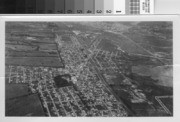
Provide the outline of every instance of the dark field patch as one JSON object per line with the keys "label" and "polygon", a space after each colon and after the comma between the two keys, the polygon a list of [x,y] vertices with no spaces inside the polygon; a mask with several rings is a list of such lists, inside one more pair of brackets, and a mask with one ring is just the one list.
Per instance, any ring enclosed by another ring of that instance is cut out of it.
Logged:
{"label": "dark field patch", "polygon": [[147,35],[142,35],[138,33],[135,33],[127,32],[123,34],[127,36],[135,42],[141,44],[148,44],[152,46],[163,47],[172,47],[172,42],[170,41],[168,41],[157,36]]}
{"label": "dark field patch", "polygon": [[10,100],[6,100],[6,104],[5,108],[6,106],[5,115],[8,116],[45,116],[45,114],[44,114],[42,106],[40,101],[38,95],[34,94],[35,95],[30,95],[22,97],[16,98]]}
{"label": "dark field patch", "polygon": [[71,40],[69,36],[62,36],[62,41],[67,42],[71,42]]}
{"label": "dark field patch", "polygon": [[172,42],[171,41],[167,41],[161,38],[154,36],[142,36],[142,37],[144,41],[144,43],[147,43],[153,46],[162,47],[172,47]]}
{"label": "dark field patch", "polygon": [[26,84],[10,84],[6,83],[5,88],[5,95],[6,99],[9,99],[18,97],[22,96],[27,95],[29,94],[28,87],[28,85]]}
{"label": "dark field patch", "polygon": [[163,62],[156,58],[142,56],[136,55],[129,55],[129,59],[133,66],[139,66],[140,65],[145,66],[143,65],[148,66],[160,66],[165,64],[163,63],[161,63]]}
{"label": "dark field patch", "polygon": [[66,87],[71,85],[70,84],[66,79],[62,78],[65,77],[72,78],[71,77],[68,73],[66,76],[64,75],[59,75],[55,77],[54,78],[55,83],[58,88],[62,87]]}
{"label": "dark field patch", "polygon": [[99,48],[99,49],[111,52],[113,52],[117,51],[117,46],[113,44],[110,40],[106,39],[102,39],[97,48]]}
{"label": "dark field patch", "polygon": [[172,114],[173,112],[173,98],[171,97],[167,97],[169,98],[159,98],[168,109]]}

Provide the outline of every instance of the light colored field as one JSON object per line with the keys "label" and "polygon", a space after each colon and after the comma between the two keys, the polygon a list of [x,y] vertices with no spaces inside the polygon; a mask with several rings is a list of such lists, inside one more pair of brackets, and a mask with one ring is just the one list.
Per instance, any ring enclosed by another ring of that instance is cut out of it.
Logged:
{"label": "light colored field", "polygon": [[135,73],[142,76],[151,76],[152,79],[157,80],[158,80],[158,83],[156,84],[164,86],[173,87],[173,67],[171,66],[160,66],[156,67],[148,66],[134,66],[132,69],[133,73]]}

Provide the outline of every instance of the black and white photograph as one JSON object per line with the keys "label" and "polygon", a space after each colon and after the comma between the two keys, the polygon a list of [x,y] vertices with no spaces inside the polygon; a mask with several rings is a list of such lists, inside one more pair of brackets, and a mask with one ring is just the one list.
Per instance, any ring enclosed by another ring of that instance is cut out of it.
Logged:
{"label": "black and white photograph", "polygon": [[73,21],[73,19],[70,21],[14,21],[6,21],[5,24],[5,117],[25,117],[29,116],[34,117],[173,117],[173,27],[173,21]]}

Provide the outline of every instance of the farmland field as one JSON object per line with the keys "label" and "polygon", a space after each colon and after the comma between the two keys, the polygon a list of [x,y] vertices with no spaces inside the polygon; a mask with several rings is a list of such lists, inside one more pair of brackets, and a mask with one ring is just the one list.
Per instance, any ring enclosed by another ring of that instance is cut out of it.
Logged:
{"label": "farmland field", "polygon": [[[129,39],[124,37],[124,36],[112,33],[109,33],[107,32],[102,35],[104,38],[106,37],[113,41],[115,41],[113,42],[117,45],[123,50],[130,54],[139,54],[146,55],[150,56],[151,54],[147,51],[135,43]],[[107,49],[107,46],[106,47]]]}
{"label": "farmland field", "polygon": [[132,68],[133,73],[137,73],[138,75],[145,76],[150,76],[152,79],[157,80],[158,80],[157,84],[159,85],[172,87],[173,86],[172,79],[173,81],[173,76],[172,67],[170,66],[164,66],[154,67],[148,66],[150,67],[146,66],[137,66]]}
{"label": "farmland field", "polygon": [[170,111],[172,114],[173,112],[173,98],[171,97],[167,98],[160,98],[160,99],[163,103]]}
{"label": "farmland field", "polygon": [[60,63],[60,59],[57,57],[58,58],[54,57],[56,58],[51,57],[53,58],[49,57],[51,58],[45,57],[10,57],[6,58],[6,65],[13,65],[28,66],[44,66],[51,67],[49,66],[54,67],[60,67],[64,66]]}
{"label": "farmland field", "polygon": [[7,55],[5,56],[10,57],[58,57],[58,55],[57,51],[19,51],[9,50],[7,54],[6,52]]}
{"label": "farmland field", "polygon": [[[58,54],[57,47],[55,40],[55,36],[52,32],[47,23],[13,23],[9,22],[6,26],[6,65],[10,65],[35,66],[47,66],[58,67],[62,67],[63,65]],[[26,29],[26,30],[23,29],[27,28]]]}
{"label": "farmland field", "polygon": [[6,95],[6,99],[10,99],[22,96],[27,95],[29,94],[28,89],[28,85],[26,84],[10,84],[6,83],[6,89],[5,87],[6,93],[5,91]]}
{"label": "farmland field", "polygon": [[[11,116],[44,116],[43,108],[42,107],[39,99],[37,95],[35,93],[34,95],[24,96],[25,97],[16,98],[9,100],[6,101],[6,115]],[[24,106],[26,107],[21,107]]]}

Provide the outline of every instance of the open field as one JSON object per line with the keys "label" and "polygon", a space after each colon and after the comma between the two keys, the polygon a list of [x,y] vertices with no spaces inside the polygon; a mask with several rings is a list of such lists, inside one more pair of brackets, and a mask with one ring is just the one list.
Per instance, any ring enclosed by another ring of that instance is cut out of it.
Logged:
{"label": "open field", "polygon": [[129,55],[129,59],[132,63],[133,66],[139,66],[140,65],[145,66],[143,65],[148,66],[161,66],[165,64],[159,60],[159,59],[151,57],[138,55]]}
{"label": "open field", "polygon": [[5,88],[6,86],[5,91],[5,93],[6,99],[10,99],[22,96],[30,94],[29,93],[28,88],[29,90],[29,88],[27,84],[10,84],[6,83]]}
{"label": "open field", "polygon": [[[127,34],[128,33],[124,34],[127,36],[134,41],[134,42],[138,44],[149,51],[155,55],[158,55],[159,52],[159,56],[162,57],[172,58],[172,42],[170,41],[168,41],[156,36],[140,35],[139,33],[139,35],[136,33],[129,33]],[[160,54],[161,52],[161,56]]]}
{"label": "open field", "polygon": [[48,58],[46,57],[7,57],[6,60],[6,65],[13,65],[28,66],[38,66],[53,67],[63,67],[63,65],[64,64],[60,63],[60,59],[55,57]]}
{"label": "open field", "polygon": [[17,36],[10,35],[9,33],[6,33],[7,37],[6,35],[6,44],[27,44],[31,45],[31,43],[35,43],[46,44],[55,44],[54,40],[54,36],[53,38],[47,38],[46,36],[42,37],[32,37],[31,35],[22,37],[23,36],[18,35],[20,36],[17,35]]}
{"label": "open field", "polygon": [[140,66],[135,66],[137,67],[132,67],[132,72],[137,74],[141,76],[150,76],[152,79],[157,80],[157,84],[160,85],[164,86],[173,87],[173,70],[171,66],[162,66],[156,67]]}
{"label": "open field", "polygon": [[7,57],[58,57],[58,55],[57,51],[20,51],[8,50],[8,52],[6,54]]}
{"label": "open field", "polygon": [[[37,94],[32,94],[34,95],[22,96],[24,97],[15,98],[10,100],[6,100],[6,106],[5,115],[8,116],[45,116],[45,114],[44,114],[42,106]],[[23,107],[24,106],[26,107]]]}
{"label": "open field", "polygon": [[12,45],[8,44],[7,46],[6,44],[6,48],[11,50],[24,51],[34,51],[38,49],[38,47],[37,46],[27,45]]}
{"label": "open field", "polygon": [[[141,47],[129,39],[125,38],[124,36],[112,33],[106,32],[100,36],[104,37],[102,38],[106,38],[106,37],[110,40],[114,42],[114,44],[119,46],[121,49],[130,54],[136,54],[149,55],[147,56],[151,55],[151,54]],[[107,48],[107,47],[108,46],[104,47]]]}
{"label": "open field", "polygon": [[166,98],[159,98],[168,109],[172,114],[173,112],[173,98],[172,97],[168,97]]}
{"label": "open field", "polygon": [[6,65],[10,65],[35,66],[45,66],[50,67],[48,66],[57,67],[62,67],[63,65],[59,57],[57,50],[57,46],[55,40],[55,34],[53,33],[49,23],[44,22],[40,23],[27,23],[29,22],[15,23],[7,22],[6,25]]}
{"label": "open field", "polygon": [[107,39],[102,39],[97,48],[103,50],[111,52],[116,52],[118,47],[115,45],[114,45],[112,41]]}
{"label": "open field", "polygon": [[31,43],[31,45],[26,45],[12,44],[14,45],[10,44],[7,44],[6,47],[8,49],[20,51],[28,51],[43,50],[57,50],[56,44],[43,44],[35,43]]}
{"label": "open field", "polygon": [[40,51],[41,50],[57,50],[57,48],[56,44],[36,44],[34,45],[38,45]]}
{"label": "open field", "polygon": [[157,22],[153,24],[150,22],[140,22],[135,26],[131,28],[127,31],[123,33],[125,35],[131,39],[133,41],[155,55],[155,56],[172,59],[173,47],[172,35],[173,35],[172,27],[173,27],[171,22]]}

